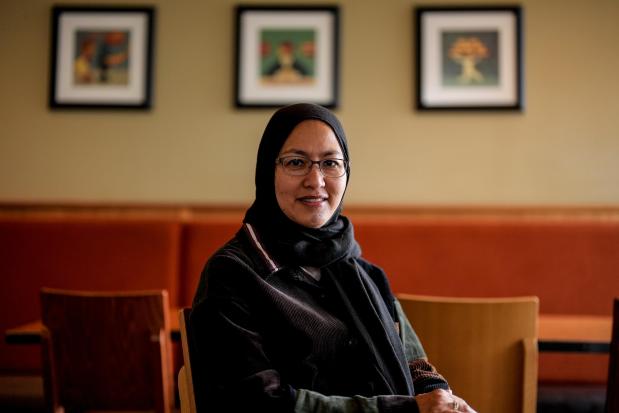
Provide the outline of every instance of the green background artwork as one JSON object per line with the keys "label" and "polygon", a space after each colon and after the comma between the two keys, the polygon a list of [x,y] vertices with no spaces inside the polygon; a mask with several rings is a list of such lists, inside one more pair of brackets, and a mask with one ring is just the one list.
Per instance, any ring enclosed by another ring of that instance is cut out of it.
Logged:
{"label": "green background artwork", "polygon": [[295,74],[306,79],[313,79],[315,72],[315,30],[311,29],[267,29],[261,31],[261,59],[259,68],[261,77],[268,80],[275,77],[278,70],[285,66],[289,66]]}
{"label": "green background artwork", "polygon": [[446,30],[441,33],[442,47],[441,53],[442,63],[442,86],[458,86],[462,87],[479,86],[498,86],[500,79],[499,74],[498,49],[499,32],[495,31],[452,31]]}

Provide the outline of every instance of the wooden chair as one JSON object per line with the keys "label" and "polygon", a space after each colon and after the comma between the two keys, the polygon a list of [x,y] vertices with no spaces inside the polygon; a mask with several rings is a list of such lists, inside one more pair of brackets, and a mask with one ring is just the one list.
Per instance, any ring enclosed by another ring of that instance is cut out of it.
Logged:
{"label": "wooden chair", "polygon": [[48,411],[56,413],[95,410],[148,410],[160,413],[170,413],[173,402],[173,380],[171,352],[168,293],[162,290],[154,291],[107,293],[45,289],[41,290],[43,341],[44,387]]}
{"label": "wooden chair", "polygon": [[195,361],[195,353],[194,340],[189,327],[189,317],[191,312],[191,308],[184,308],[179,311],[179,323],[181,335],[181,341],[183,353],[183,359],[184,363],[179,372],[178,379],[180,402],[181,413],[196,413],[197,411],[194,389],[194,376],[191,363],[192,357]]}
{"label": "wooden chair", "polygon": [[539,302],[537,297],[497,298],[454,298],[421,296],[401,294],[398,299],[425,349],[429,360],[447,380],[455,394],[463,398],[478,412],[524,413],[535,413],[537,393],[537,323]]}
{"label": "wooden chair", "polygon": [[611,342],[609,352],[609,364],[606,399],[606,413],[619,413],[619,298],[615,298],[613,308],[613,318]]}

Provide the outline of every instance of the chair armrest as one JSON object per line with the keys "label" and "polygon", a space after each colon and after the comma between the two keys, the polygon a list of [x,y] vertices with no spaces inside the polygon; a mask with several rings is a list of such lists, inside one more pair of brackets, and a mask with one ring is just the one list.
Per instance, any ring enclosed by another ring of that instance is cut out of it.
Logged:
{"label": "chair armrest", "polygon": [[191,413],[190,406],[189,392],[187,382],[187,374],[186,367],[183,365],[180,369],[178,375],[178,384],[180,404],[180,413]]}

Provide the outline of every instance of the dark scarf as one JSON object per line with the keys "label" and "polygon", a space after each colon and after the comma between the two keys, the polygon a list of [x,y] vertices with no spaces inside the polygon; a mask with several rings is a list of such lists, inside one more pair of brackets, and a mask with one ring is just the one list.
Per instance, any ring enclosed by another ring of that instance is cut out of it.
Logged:
{"label": "dark scarf", "polygon": [[[365,343],[374,360],[377,375],[383,383],[382,391],[392,394],[413,395],[412,381],[393,321],[391,302],[385,302],[384,296],[358,262],[361,252],[354,236],[353,226],[347,218],[341,215],[341,203],[326,224],[319,228],[308,228],[291,221],[279,208],[274,189],[276,159],[287,138],[295,127],[304,120],[320,120],[331,127],[339,143],[345,159],[349,162],[349,151],[343,128],[334,114],[321,106],[310,104],[298,104],[285,107],[277,111],[266,126],[258,151],[255,180],[256,188],[256,199],[247,212],[244,221],[254,227],[269,253],[281,264],[288,267],[309,266],[321,268],[325,281],[333,284],[352,322],[354,328]],[[346,174],[347,183],[350,176],[350,169]]]}

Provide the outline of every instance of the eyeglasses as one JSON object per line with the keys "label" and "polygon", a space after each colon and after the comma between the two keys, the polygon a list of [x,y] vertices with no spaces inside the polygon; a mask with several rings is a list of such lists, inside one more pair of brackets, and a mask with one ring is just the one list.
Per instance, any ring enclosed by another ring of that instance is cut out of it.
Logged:
{"label": "eyeglasses", "polygon": [[280,157],[275,162],[281,164],[284,172],[289,175],[296,176],[303,176],[308,174],[314,164],[317,164],[324,177],[337,178],[343,176],[347,171],[348,167],[348,163],[345,159],[330,158],[314,161],[302,156],[295,155]]}

